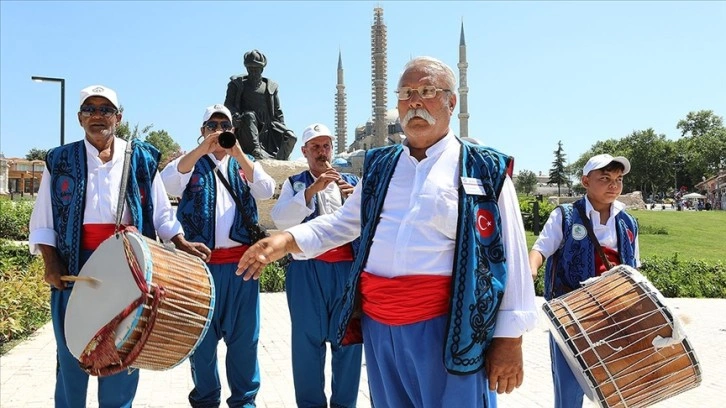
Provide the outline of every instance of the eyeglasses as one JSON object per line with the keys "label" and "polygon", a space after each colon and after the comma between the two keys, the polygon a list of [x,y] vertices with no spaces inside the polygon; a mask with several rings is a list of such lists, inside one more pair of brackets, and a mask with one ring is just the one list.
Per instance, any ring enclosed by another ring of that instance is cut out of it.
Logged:
{"label": "eyeglasses", "polygon": [[401,87],[396,91],[399,100],[409,100],[412,96],[414,91],[418,92],[419,96],[424,99],[430,99],[435,97],[437,92],[442,91],[450,92],[449,89],[436,88],[435,86],[429,85],[424,86],[420,86],[417,88],[405,87]]}
{"label": "eyeglasses", "polygon": [[204,123],[204,125],[208,130],[213,131],[217,130],[217,129],[220,125],[223,131],[227,131],[231,129],[233,124],[229,121],[222,121],[222,122],[210,120]]}
{"label": "eyeglasses", "polygon": [[89,105],[81,105],[80,110],[81,116],[88,117],[92,116],[97,112],[104,117],[111,117],[119,111],[113,107],[103,106],[97,107]]}

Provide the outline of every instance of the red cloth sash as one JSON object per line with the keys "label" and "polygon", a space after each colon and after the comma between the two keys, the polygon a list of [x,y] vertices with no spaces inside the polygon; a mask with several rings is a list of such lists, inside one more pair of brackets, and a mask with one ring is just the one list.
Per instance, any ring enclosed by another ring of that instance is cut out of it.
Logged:
{"label": "red cloth sash", "polygon": [[[81,236],[81,250],[95,250],[101,243],[114,234],[115,230],[115,224],[83,224]],[[122,224],[118,230],[122,231],[128,227]]]}
{"label": "red cloth sash", "polygon": [[[608,247],[602,246],[605,255],[609,262],[614,266],[621,264],[619,255],[617,251]],[[607,266],[603,264],[602,260],[598,253],[597,249],[595,249],[595,256],[594,254],[595,262],[595,270],[596,276],[600,276],[600,275],[608,270]]]}
{"label": "red cloth sash", "polygon": [[347,244],[334,248],[316,257],[315,259],[322,261],[331,263],[345,261],[353,261],[353,252],[351,244]]}
{"label": "red cloth sash", "polygon": [[219,264],[238,263],[240,259],[249,247],[248,245],[242,245],[228,248],[221,248],[212,250],[210,260],[206,263],[211,264]]}
{"label": "red cloth sash", "polygon": [[379,322],[395,326],[415,323],[431,319],[448,313],[450,305],[451,287],[451,276],[414,275],[386,278],[363,272],[361,276],[360,290],[362,298],[362,309],[364,313]]}

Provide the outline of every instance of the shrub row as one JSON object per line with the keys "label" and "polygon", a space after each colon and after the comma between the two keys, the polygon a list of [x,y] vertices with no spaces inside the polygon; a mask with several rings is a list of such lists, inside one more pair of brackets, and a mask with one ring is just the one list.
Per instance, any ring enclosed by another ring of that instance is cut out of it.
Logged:
{"label": "shrub row", "polygon": [[43,279],[43,263],[41,257],[32,257],[29,253],[27,245],[16,245],[0,239],[0,291],[1,295],[0,300],[0,346],[8,342],[28,335],[47,322],[50,318],[49,291],[48,286]]}
{"label": "shrub row", "polygon": [[[655,256],[642,260],[640,271],[665,297],[711,298],[726,298],[726,265],[720,262],[712,263],[693,260],[681,260],[675,255],[671,258],[662,258]],[[538,276],[535,282],[535,290],[538,296],[543,296],[544,290],[544,265],[538,272]]]}
{"label": "shrub row", "polygon": [[[525,196],[519,196],[519,203],[525,230],[529,231],[533,231],[533,221],[534,223],[533,210],[535,197]],[[546,201],[539,202],[539,222],[540,229],[545,225],[551,213],[556,207],[555,205],[545,200]]]}
{"label": "shrub row", "polygon": [[4,199],[0,199],[0,238],[12,240],[19,240],[24,241],[28,239],[29,231],[29,222],[33,207],[33,201],[12,201]]}

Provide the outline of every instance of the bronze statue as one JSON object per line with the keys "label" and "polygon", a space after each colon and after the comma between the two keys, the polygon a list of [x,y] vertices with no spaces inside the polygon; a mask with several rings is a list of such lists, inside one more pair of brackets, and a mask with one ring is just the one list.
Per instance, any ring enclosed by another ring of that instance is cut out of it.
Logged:
{"label": "bronze statue", "polygon": [[262,72],[267,63],[266,56],[256,49],[244,54],[244,64],[249,75],[237,75],[230,78],[224,105],[230,110],[233,116],[236,137],[244,151],[258,159],[265,159],[272,158],[280,160],[287,160],[293,150],[296,140],[294,133],[286,127],[279,101],[277,83],[262,76]]}

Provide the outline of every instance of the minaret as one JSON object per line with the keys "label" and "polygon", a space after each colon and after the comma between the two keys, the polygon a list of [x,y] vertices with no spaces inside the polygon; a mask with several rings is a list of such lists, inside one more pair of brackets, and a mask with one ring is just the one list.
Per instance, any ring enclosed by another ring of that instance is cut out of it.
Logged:
{"label": "minaret", "polygon": [[337,78],[335,106],[336,114],[335,129],[337,145],[337,153],[344,153],[347,149],[346,141],[347,139],[347,105],[344,81],[344,74],[342,64],[342,55],[339,50],[339,55],[337,73]]}
{"label": "minaret", "polygon": [[371,36],[372,44],[371,48],[372,54],[372,89],[373,123],[374,147],[385,146],[387,137],[386,113],[387,109],[387,34],[387,30],[383,20],[383,9],[377,6],[374,10],[374,19]]}
{"label": "minaret", "polygon": [[466,57],[466,48],[463,21],[462,19],[459,49],[459,62],[457,65],[459,69],[459,86],[458,90],[459,96],[459,102],[460,112],[458,116],[460,122],[459,137],[469,137],[468,132],[468,120],[470,116],[468,112],[468,98],[467,71],[468,65]]}

